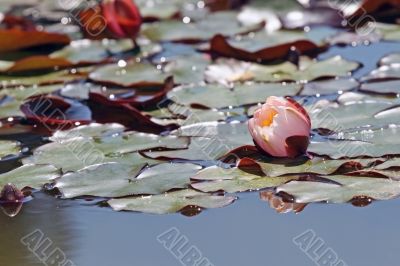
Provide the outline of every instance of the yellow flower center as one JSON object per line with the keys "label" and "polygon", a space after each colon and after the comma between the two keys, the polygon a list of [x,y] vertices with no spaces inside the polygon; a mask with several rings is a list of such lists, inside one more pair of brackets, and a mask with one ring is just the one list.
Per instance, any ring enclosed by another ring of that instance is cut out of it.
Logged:
{"label": "yellow flower center", "polygon": [[261,125],[262,127],[266,126],[270,126],[272,123],[275,115],[278,114],[274,109],[268,109],[264,115],[263,113],[264,119],[263,121],[262,119]]}

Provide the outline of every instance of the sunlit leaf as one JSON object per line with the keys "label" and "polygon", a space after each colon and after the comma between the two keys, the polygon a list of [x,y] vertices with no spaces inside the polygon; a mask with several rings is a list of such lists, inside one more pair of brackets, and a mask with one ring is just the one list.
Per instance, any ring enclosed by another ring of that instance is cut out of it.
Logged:
{"label": "sunlit leaf", "polygon": [[183,209],[188,206],[197,206],[203,208],[218,208],[227,206],[234,202],[236,198],[231,196],[217,196],[199,192],[197,191],[188,189],[164,194],[145,197],[140,197],[120,199],[113,199],[108,201],[108,203],[114,210],[119,211],[125,210],[126,211],[133,211],[157,214],[175,213]]}
{"label": "sunlit leaf", "polygon": [[329,203],[346,203],[357,197],[366,197],[378,200],[386,200],[395,198],[400,195],[400,182],[382,178],[355,177],[345,176],[329,176],[328,179],[338,183],[315,182],[305,181],[292,181],[286,184],[280,186],[275,190],[278,192],[284,192],[294,196],[296,203],[308,203],[325,201]]}
{"label": "sunlit leaf", "polygon": [[50,182],[56,178],[60,175],[59,171],[54,166],[48,165],[37,165],[27,164],[29,165],[24,165],[13,170],[0,175],[0,186],[2,187],[8,183],[12,183],[14,185],[19,189],[22,189],[28,187],[36,189],[40,189],[43,185]]}
{"label": "sunlit leaf", "polygon": [[0,141],[0,158],[2,158],[8,155],[15,155],[19,154],[21,149],[20,144],[20,143],[13,141],[9,141],[4,140]]}
{"label": "sunlit leaf", "polygon": [[219,13],[210,14],[202,20],[198,22],[189,23],[185,23],[181,21],[172,21],[174,20],[153,23],[142,27],[142,33],[148,38],[153,41],[168,41],[195,42],[209,40],[216,34],[221,34],[225,36],[231,36],[237,34],[250,32],[258,29],[263,25],[240,26],[236,18],[237,14],[234,12],[217,12]]}
{"label": "sunlit leaf", "polygon": [[232,89],[219,85],[207,85],[203,86],[197,85],[176,87],[168,94],[168,98],[175,102],[183,105],[200,104],[200,105],[212,108],[220,108],[232,106],[238,106],[257,103],[264,102],[266,98],[273,95],[276,96],[288,96],[297,94],[301,87],[299,84],[281,84],[267,83],[265,84],[237,85]]}
{"label": "sunlit leaf", "polygon": [[216,65],[209,66],[206,72],[206,79],[210,82],[222,82],[226,83],[238,81],[245,81],[250,80],[267,82],[288,81],[299,81],[303,80],[308,81],[323,77],[330,77],[347,76],[349,72],[354,70],[359,67],[359,63],[348,61],[339,56],[337,56],[321,61],[313,61],[306,57],[301,57],[299,63],[298,67],[288,62],[277,65],[261,65],[253,63],[248,63],[230,60],[226,61],[225,60],[221,61]]}
{"label": "sunlit leaf", "polygon": [[64,174],[60,179],[58,179],[55,186],[61,191],[64,197],[69,198],[80,196],[88,195],[106,197],[118,197],[130,195],[149,194],[159,194],[175,188],[186,188],[190,182],[190,177],[195,174],[200,167],[193,164],[172,164],[168,163],[158,165],[145,169],[139,174],[144,165],[132,166],[115,163],[104,163],[106,164],[93,165],[80,170],[76,172]]}
{"label": "sunlit leaf", "polygon": [[385,155],[394,155],[399,154],[400,148],[400,141],[398,137],[398,128],[395,126],[378,129],[371,129],[367,128],[363,129],[357,129],[340,132],[330,137],[326,140],[320,141],[312,141],[308,151],[319,155],[325,155],[335,159],[347,157],[351,158],[364,156],[371,157],[381,157]]}

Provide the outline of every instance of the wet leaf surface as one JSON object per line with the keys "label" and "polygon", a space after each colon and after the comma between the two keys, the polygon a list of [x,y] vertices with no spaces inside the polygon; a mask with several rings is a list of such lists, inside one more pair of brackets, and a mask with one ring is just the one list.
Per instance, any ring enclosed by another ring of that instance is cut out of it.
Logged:
{"label": "wet leaf surface", "polygon": [[178,212],[188,206],[197,206],[201,208],[218,208],[227,206],[234,202],[236,198],[231,196],[217,196],[188,189],[154,196],[119,199],[113,199],[108,201],[108,203],[114,210],[121,211],[121,210],[143,212],[157,214],[165,214]]}
{"label": "wet leaf surface", "polygon": [[[201,167],[191,164],[161,164],[142,170],[145,165],[132,166],[115,163],[103,163],[105,164],[92,165],[72,173],[67,173],[57,180],[55,185],[61,192],[64,197],[69,198],[87,195],[105,197],[118,197],[131,195],[150,194],[159,194],[172,189],[187,187],[190,182],[190,176],[194,174]],[[170,174],[165,174],[167,170]]]}

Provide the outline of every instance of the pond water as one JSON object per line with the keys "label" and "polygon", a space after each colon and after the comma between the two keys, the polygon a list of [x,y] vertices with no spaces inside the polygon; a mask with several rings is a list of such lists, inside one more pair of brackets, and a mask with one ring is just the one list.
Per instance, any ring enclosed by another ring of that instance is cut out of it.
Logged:
{"label": "pond water", "polygon": [[51,196],[40,193],[35,195],[35,199],[27,204],[18,216],[11,218],[1,215],[0,220],[2,231],[0,238],[0,259],[3,265],[43,265],[19,240],[36,229],[42,230],[45,236],[52,240],[52,247],[58,247],[64,251],[67,257],[77,265],[118,265],[122,266],[139,265],[145,266],[164,265],[181,265],[179,260],[157,240],[157,236],[173,227],[177,228],[181,234],[187,237],[189,245],[197,247],[214,265],[312,265],[315,263],[293,243],[293,239],[310,228],[324,241],[326,248],[332,248],[347,265],[397,265],[400,258],[397,242],[400,237],[397,217],[399,200],[376,202],[367,207],[357,208],[350,205],[330,205],[316,204],[309,206],[300,214],[278,214],[259,199],[257,193],[241,194],[239,200],[234,204],[225,208],[208,210],[194,217],[186,217],[178,214],[161,216],[126,212],[116,213],[109,209],[83,205],[77,201],[54,200]]}
{"label": "pond water", "polygon": [[[299,214],[279,214],[260,199],[258,193],[241,193],[236,203],[225,208],[206,210],[194,217],[187,217],[179,214],[167,215],[154,215],[125,212],[115,212],[108,208],[102,208],[92,201],[55,199],[53,196],[41,192],[34,194],[34,200],[25,204],[20,214],[13,218],[0,214],[0,257],[1,265],[43,265],[39,254],[34,254],[21,242],[21,238],[39,229],[51,242],[47,249],[43,249],[47,254],[58,247],[68,259],[76,265],[124,266],[135,265],[147,266],[162,265],[193,265],[181,261],[183,254],[191,248],[196,248],[202,255],[205,265],[326,265],[319,255],[328,250],[333,251],[340,261],[339,265],[397,265],[400,258],[397,245],[400,234],[398,227],[399,200],[376,202],[366,207],[358,208],[351,205],[312,204]],[[389,52],[400,51],[399,43],[380,43],[367,46],[349,47],[334,47],[319,57],[326,58],[333,55],[340,54],[349,59],[361,61],[364,67],[355,73],[356,77],[362,76],[375,68],[377,60]],[[172,229],[179,231],[179,237],[187,237],[187,244],[175,253],[160,243],[158,236]],[[310,233],[321,247],[317,245],[314,254],[310,252],[303,252],[300,246],[295,244],[294,238],[304,233]]]}

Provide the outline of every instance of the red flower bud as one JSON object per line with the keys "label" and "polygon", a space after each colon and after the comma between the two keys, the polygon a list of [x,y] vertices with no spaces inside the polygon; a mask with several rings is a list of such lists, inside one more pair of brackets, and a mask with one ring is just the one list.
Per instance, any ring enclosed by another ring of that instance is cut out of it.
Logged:
{"label": "red flower bud", "polygon": [[105,19],[107,24],[107,28],[112,35],[116,38],[135,38],[139,31],[141,26],[142,20],[139,10],[133,1],[134,0],[104,0],[101,5],[102,13]]}

